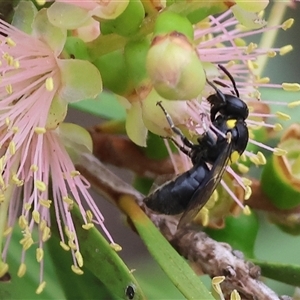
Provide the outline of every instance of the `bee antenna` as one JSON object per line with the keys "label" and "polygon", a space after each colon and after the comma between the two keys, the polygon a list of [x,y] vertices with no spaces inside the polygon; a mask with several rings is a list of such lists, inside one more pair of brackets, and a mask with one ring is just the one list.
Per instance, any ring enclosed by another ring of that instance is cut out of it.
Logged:
{"label": "bee antenna", "polygon": [[239,97],[239,92],[237,88],[236,83],[234,79],[227,69],[223,66],[220,64],[218,64],[218,66],[229,78],[232,83],[233,87],[237,97]]}

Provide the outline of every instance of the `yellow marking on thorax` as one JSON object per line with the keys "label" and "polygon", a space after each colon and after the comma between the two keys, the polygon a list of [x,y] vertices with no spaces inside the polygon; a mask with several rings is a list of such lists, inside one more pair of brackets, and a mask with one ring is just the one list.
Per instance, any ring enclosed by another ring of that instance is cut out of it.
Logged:
{"label": "yellow marking on thorax", "polygon": [[235,119],[230,119],[226,121],[226,124],[229,129],[233,129],[235,127],[237,120]]}

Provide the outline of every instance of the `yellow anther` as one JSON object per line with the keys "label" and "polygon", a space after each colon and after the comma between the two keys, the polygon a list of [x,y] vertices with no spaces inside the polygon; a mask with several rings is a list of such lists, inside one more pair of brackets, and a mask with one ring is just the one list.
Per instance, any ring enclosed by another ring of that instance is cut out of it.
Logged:
{"label": "yellow anther", "polygon": [[270,78],[268,77],[264,77],[262,78],[258,78],[256,79],[256,83],[258,83],[265,84],[270,82]]}
{"label": "yellow anther", "polygon": [[31,209],[31,204],[29,203],[25,203],[24,205],[24,209],[28,211]]}
{"label": "yellow anther", "polygon": [[72,171],[71,171],[70,175],[72,176],[70,177],[74,177],[73,178],[80,175],[80,172],[76,170]]}
{"label": "yellow anther", "polygon": [[234,289],[231,294],[230,296],[230,300],[241,300],[241,297],[237,291],[237,290]]}
{"label": "yellow anther", "polygon": [[230,157],[231,163],[235,163],[239,158],[240,156],[238,152],[236,151],[235,151],[231,153]]}
{"label": "yellow anther", "polygon": [[92,223],[86,223],[88,224],[83,224],[82,227],[83,229],[88,230],[94,227],[94,224]]}
{"label": "yellow anther", "polygon": [[216,283],[216,285],[221,283],[225,280],[225,276],[215,276],[211,281],[211,283],[215,285]]}
{"label": "yellow anther", "polygon": [[18,224],[21,229],[23,230],[27,227],[28,223],[24,215],[21,215],[18,220]]}
{"label": "yellow anther", "polygon": [[240,173],[244,174],[248,172],[249,171],[249,167],[246,166],[246,165],[239,163],[237,166]]}
{"label": "yellow anther", "polygon": [[16,46],[16,44],[12,38],[8,37],[6,39],[7,46],[8,45],[12,47]]}
{"label": "yellow anther", "polygon": [[242,162],[246,162],[247,160],[247,156],[243,153],[242,155],[241,153],[240,159]]}
{"label": "yellow anther", "polygon": [[282,156],[287,154],[288,152],[286,150],[279,148],[274,148],[273,154],[277,156]]}
{"label": "yellow anther", "polygon": [[12,227],[8,227],[8,229],[7,227],[3,233],[3,236],[6,237],[12,232],[13,228]]}
{"label": "yellow anther", "polygon": [[35,182],[35,186],[38,190],[42,192],[46,191],[47,187],[45,183],[39,180],[36,180]]}
{"label": "yellow anther", "polygon": [[25,264],[26,263],[21,263],[18,270],[17,275],[17,276],[21,278],[22,277],[25,275],[27,268]]}
{"label": "yellow anther", "polygon": [[251,186],[252,184],[252,182],[249,178],[243,177],[241,178],[244,185],[247,186]]}
{"label": "yellow anther", "polygon": [[9,117],[7,117],[6,116],[5,121],[6,126],[9,126],[11,121]]}
{"label": "yellow anther", "polygon": [[114,251],[119,252],[123,249],[122,248],[119,244],[114,243],[110,243],[110,246]]}
{"label": "yellow anther", "polygon": [[293,46],[291,45],[287,45],[282,47],[281,47],[279,51],[279,54],[282,56],[292,51],[293,50]]}
{"label": "yellow anther", "polygon": [[19,69],[20,68],[20,64],[19,60],[14,60],[13,66],[15,69]]}
{"label": "yellow anther", "polygon": [[36,259],[38,263],[39,261],[39,264],[42,260],[44,256],[44,250],[41,248],[37,248],[36,251]]}
{"label": "yellow anther", "polygon": [[16,151],[16,146],[14,141],[10,141],[9,145],[8,149],[9,147],[9,151],[11,155],[14,155]]}
{"label": "yellow anther", "polygon": [[17,126],[13,126],[11,129],[13,133],[15,133],[19,132],[19,127]]}
{"label": "yellow anther", "polygon": [[268,51],[267,54],[268,57],[272,58],[276,56],[278,54],[274,51]]}
{"label": "yellow anther", "polygon": [[201,216],[202,224],[204,227],[207,227],[209,223],[209,210],[205,208],[203,208],[200,212]]}
{"label": "yellow anther", "polygon": [[38,287],[36,291],[36,294],[41,294],[43,291],[46,285],[46,283],[44,280]]}
{"label": "yellow anther", "polygon": [[241,47],[245,47],[246,45],[246,41],[244,39],[240,38],[236,38],[235,40],[234,38],[234,42],[236,46]]}
{"label": "yellow anther", "polygon": [[212,282],[212,285],[215,291],[220,295],[222,295],[223,294],[221,289],[220,284],[221,283],[225,280],[225,276],[217,276],[213,278],[211,282]]}
{"label": "yellow anther", "polygon": [[281,26],[283,30],[287,30],[288,29],[293,25],[294,21],[294,20],[295,19],[291,18],[289,19],[284,22],[283,22]]}
{"label": "yellow anther", "polygon": [[12,179],[12,182],[19,187],[23,185],[24,183],[24,181],[19,179],[16,174],[14,174],[11,179]]}
{"label": "yellow anther", "polygon": [[250,186],[246,186],[245,189],[245,191],[244,200],[248,200],[251,196],[252,194],[252,190]]}
{"label": "yellow anther", "polygon": [[87,210],[86,213],[86,217],[89,222],[92,222],[93,218],[93,215],[91,211],[89,210]]}
{"label": "yellow anther", "polygon": [[21,243],[23,247],[23,250],[27,250],[32,246],[34,242],[32,238],[30,237],[26,237],[20,241],[20,245]]}
{"label": "yellow anther", "polygon": [[63,201],[70,205],[73,205],[74,203],[74,201],[70,198],[67,196],[65,196],[61,199],[63,199]]}
{"label": "yellow anther", "polygon": [[54,87],[54,84],[53,79],[54,78],[51,77],[47,78],[45,82],[46,90],[48,91],[52,91]]}
{"label": "yellow anther", "polygon": [[279,111],[277,111],[276,114],[277,118],[283,121],[289,121],[291,118],[292,117],[287,114],[283,113]]}
{"label": "yellow anther", "polygon": [[40,6],[41,6],[45,5],[46,1],[47,0],[36,0],[36,3]]}
{"label": "yellow anther", "polygon": [[257,157],[260,163],[260,165],[265,165],[266,163],[267,162],[265,157],[263,153],[259,151],[258,150]]}
{"label": "yellow anther", "polygon": [[74,273],[78,275],[82,275],[84,272],[78,267],[74,265],[73,266],[72,264],[71,269]]}
{"label": "yellow anther", "polygon": [[279,123],[275,123],[274,126],[274,128],[273,128],[275,132],[278,132],[282,130],[283,128],[281,124]]}
{"label": "yellow anther", "polygon": [[254,155],[249,158],[251,162],[255,164],[256,166],[260,164],[260,162],[257,156],[255,155]]}
{"label": "yellow anther", "polygon": [[66,244],[64,242],[60,241],[60,246],[64,249],[62,250],[69,251],[70,249],[70,247]]}
{"label": "yellow anther", "polygon": [[44,242],[48,240],[51,236],[51,232],[50,227],[47,226],[43,229],[42,234],[42,241]]}
{"label": "yellow anther", "polygon": [[34,172],[38,171],[38,166],[34,164],[32,165],[31,165],[30,169],[33,173]]}
{"label": "yellow anther", "polygon": [[41,231],[43,231],[47,225],[46,221],[44,220],[42,220],[39,225],[40,232]]}
{"label": "yellow anther", "polygon": [[75,257],[77,262],[80,268],[81,267],[83,266],[83,258],[80,252],[78,251],[75,252]]}
{"label": "yellow anther", "polygon": [[248,216],[251,215],[251,211],[248,205],[245,205],[244,210],[243,208],[243,213]]}
{"label": "yellow anther", "polygon": [[300,89],[300,84],[296,83],[282,83],[282,86],[283,90],[288,91],[299,91]]}
{"label": "yellow anther", "polygon": [[6,263],[1,262],[0,269],[0,278],[4,276],[8,271],[9,269],[9,265]]}
{"label": "yellow anther", "polygon": [[76,245],[73,241],[69,240],[68,242],[68,246],[73,250],[77,250],[77,246]]}
{"label": "yellow anther", "polygon": [[35,209],[32,213],[32,217],[35,222],[35,223],[39,224],[40,222],[40,213],[36,210]]}
{"label": "yellow anther", "polygon": [[300,105],[300,100],[296,101],[295,101],[288,103],[287,107],[288,106],[289,108],[293,108],[296,107]]}
{"label": "yellow anther", "polygon": [[39,202],[43,207],[50,208],[52,201],[50,200],[43,199],[39,199]]}
{"label": "yellow anther", "polygon": [[248,54],[254,51],[258,46],[256,43],[251,42],[248,46],[246,52]]}
{"label": "yellow anther", "polygon": [[46,129],[43,127],[35,127],[34,132],[38,134],[42,134],[46,133]]}
{"label": "yellow anther", "polygon": [[13,89],[11,84],[7,84],[9,85],[5,86],[5,89],[8,95],[11,95],[13,93]]}

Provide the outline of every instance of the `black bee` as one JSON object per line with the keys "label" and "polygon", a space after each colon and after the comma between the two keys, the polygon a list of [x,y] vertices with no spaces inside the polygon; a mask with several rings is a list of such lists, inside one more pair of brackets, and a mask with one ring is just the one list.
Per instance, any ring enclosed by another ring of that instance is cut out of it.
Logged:
{"label": "black bee", "polygon": [[164,113],[172,131],[181,138],[183,145],[179,145],[175,140],[171,138],[181,151],[191,158],[193,166],[190,170],[178,176],[173,180],[166,183],[144,199],[146,206],[152,210],[162,214],[173,215],[183,213],[178,226],[178,228],[193,220],[200,210],[207,202],[221,180],[227,165],[234,162],[244,151],[247,145],[249,137],[248,129],[245,121],[248,116],[248,106],[239,98],[239,94],[234,80],[231,75],[223,66],[219,65],[220,69],[230,78],[234,88],[235,94],[224,94],[211,82],[207,81],[209,85],[217,92],[206,99],[211,105],[210,116],[212,124],[208,130],[197,138],[197,144],[193,143],[184,136],[180,129],[175,126],[170,116],[159,101],[158,104]]}

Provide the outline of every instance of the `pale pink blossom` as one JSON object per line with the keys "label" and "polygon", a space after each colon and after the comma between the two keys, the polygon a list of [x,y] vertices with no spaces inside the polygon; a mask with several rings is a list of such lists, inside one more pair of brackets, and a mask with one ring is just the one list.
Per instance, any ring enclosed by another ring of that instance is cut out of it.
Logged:
{"label": "pale pink blossom", "polygon": [[[43,278],[44,244],[51,236],[50,206],[54,208],[56,221],[59,231],[62,249],[71,251],[73,258],[72,270],[80,275],[83,262],[80,252],[80,243],[77,238],[75,228],[70,211],[75,203],[78,206],[83,218],[83,228],[88,230],[95,223],[100,225],[112,243],[113,242],[103,223],[103,217],[95,204],[88,191],[89,184],[76,170],[64,146],[60,136],[60,124],[65,118],[68,102],[77,101],[81,98],[95,97],[101,90],[101,78],[96,68],[89,63],[59,58],[66,35],[61,31],[55,36],[56,29],[49,25],[48,29],[53,35],[47,37],[45,11],[41,10],[35,17],[32,36],[27,34],[0,20],[0,45],[1,59],[0,72],[1,76],[0,89],[0,142],[1,148],[0,157],[0,246],[3,251],[0,263],[0,278],[9,270],[6,261],[13,226],[17,221],[23,237],[20,241],[22,253],[18,275],[23,276],[26,271],[26,251],[31,247],[36,247],[37,261],[40,265],[40,285],[36,292],[41,293],[45,285]],[[72,71],[76,73],[77,66],[83,71],[86,67],[95,74],[98,84],[92,83],[97,88],[85,84],[81,79],[81,87],[77,91],[78,83],[74,82]],[[40,27],[34,27],[43,22],[43,35],[39,31]],[[38,238],[31,235],[36,228],[38,232]],[[83,198],[87,204],[88,210],[84,208],[82,202]]]}

